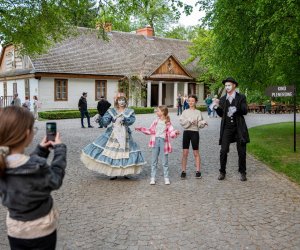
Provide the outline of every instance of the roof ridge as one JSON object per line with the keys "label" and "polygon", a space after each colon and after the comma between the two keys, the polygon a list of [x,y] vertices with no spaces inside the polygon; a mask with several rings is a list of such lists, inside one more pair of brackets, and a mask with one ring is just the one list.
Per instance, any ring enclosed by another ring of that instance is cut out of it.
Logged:
{"label": "roof ridge", "polygon": [[[107,33],[115,34],[113,33],[119,34],[117,33],[122,34],[124,34],[130,36],[141,36],[143,35],[139,35],[135,33],[131,33],[136,31],[132,31],[128,32],[124,31],[113,30]],[[157,36],[155,36],[151,37],[155,39],[158,40],[156,39],[167,40],[173,40],[179,42],[188,43],[192,43],[191,41],[178,39],[174,38],[169,38]],[[96,31],[98,30],[95,28],[79,27],[76,28],[84,30],[83,29],[87,30]]]}

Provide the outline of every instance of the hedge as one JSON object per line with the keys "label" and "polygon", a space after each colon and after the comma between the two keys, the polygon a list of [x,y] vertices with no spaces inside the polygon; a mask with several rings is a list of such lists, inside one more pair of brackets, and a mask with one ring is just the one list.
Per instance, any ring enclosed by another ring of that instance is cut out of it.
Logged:
{"label": "hedge", "polygon": [[198,106],[197,109],[203,112],[203,111],[207,111],[207,107],[203,105],[202,106]]}
{"label": "hedge", "polygon": [[[77,110],[56,110],[52,111],[49,111],[39,112],[39,117],[43,119],[54,120],[63,119],[67,119],[80,118],[81,116],[80,112]],[[152,113],[154,112],[154,108],[136,107],[129,107],[133,109],[134,109],[135,113],[138,114],[145,114]],[[92,117],[98,113],[99,112],[95,109],[90,109],[89,112],[90,116]]]}

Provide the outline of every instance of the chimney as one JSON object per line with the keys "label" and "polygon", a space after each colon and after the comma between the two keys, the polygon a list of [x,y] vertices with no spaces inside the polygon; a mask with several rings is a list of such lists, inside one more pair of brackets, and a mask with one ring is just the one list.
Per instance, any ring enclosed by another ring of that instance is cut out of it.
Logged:
{"label": "chimney", "polygon": [[112,30],[112,24],[110,23],[98,23],[100,22],[96,23],[96,29],[100,30],[98,29],[102,26],[105,32],[111,32]]}
{"label": "chimney", "polygon": [[136,30],[136,34],[139,35],[143,35],[147,37],[152,37],[154,35],[154,31],[153,28],[149,25],[146,26],[146,27]]}

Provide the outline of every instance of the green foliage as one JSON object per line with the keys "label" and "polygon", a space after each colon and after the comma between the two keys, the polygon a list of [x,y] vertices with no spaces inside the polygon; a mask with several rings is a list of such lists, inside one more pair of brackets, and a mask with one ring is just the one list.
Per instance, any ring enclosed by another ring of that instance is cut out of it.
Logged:
{"label": "green foliage", "polygon": [[121,15],[119,11],[118,10],[117,6],[111,7],[109,6],[111,5],[101,5],[100,8],[99,14],[96,20],[97,23],[101,23],[103,24],[108,23],[112,24],[112,29],[115,30],[119,31],[130,32],[133,28],[133,26],[130,21],[130,16],[125,14]]}
{"label": "green foliage", "polygon": [[204,105],[199,105],[201,106],[197,106],[196,109],[201,111],[202,112],[203,112],[207,111],[207,107]]}
{"label": "green foliage", "polygon": [[178,27],[175,27],[170,30],[165,31],[163,36],[166,38],[170,38],[184,40],[190,41],[195,38],[197,31],[197,27],[189,26],[191,27],[180,26],[176,26]]}
{"label": "green foliage", "polygon": [[66,12],[67,18],[72,26],[83,27],[95,28],[95,20],[97,17],[98,13],[98,9],[96,5],[96,1],[94,0],[63,0],[62,4],[66,10],[68,7],[70,11]]}
{"label": "green foliage", "polygon": [[[269,165],[273,169],[278,172],[283,173],[299,184],[300,184],[300,162],[299,145],[297,145],[298,149],[296,153],[293,150],[294,141],[293,140],[294,136],[293,132],[293,128],[294,124],[291,122],[286,123],[282,123],[267,125],[251,128],[250,127],[249,131],[251,142],[247,146],[248,152],[252,154],[260,160]],[[300,123],[298,122],[296,126],[297,134],[296,140],[300,142]]]}
{"label": "green foliage", "polygon": [[199,76],[198,79],[199,82],[204,83],[210,86],[211,92],[218,93],[219,96],[223,89],[223,85],[221,81],[223,77],[220,71],[220,67],[217,67],[216,61],[218,61],[215,50],[215,37],[213,31],[200,28],[197,29],[196,37],[192,41],[193,45],[189,49],[190,57],[187,62],[197,61],[198,73]]}
{"label": "green foliage", "polygon": [[[43,119],[52,120],[65,119],[69,119],[80,118],[81,116],[80,112],[77,110],[56,110],[52,111],[47,111],[39,112],[39,117]],[[135,114],[143,114],[152,113],[154,112],[154,108],[134,107],[129,107],[132,108],[135,112]],[[95,109],[91,109],[90,108],[89,113],[91,117],[96,115],[99,112]]]}
{"label": "green foliage", "polygon": [[270,102],[270,98],[268,97],[263,93],[260,92],[262,91],[256,90],[247,90],[245,94],[246,94],[247,99],[247,103],[249,104],[251,103],[260,104],[264,104],[269,100]]}
{"label": "green foliage", "polygon": [[108,22],[112,23],[114,28],[123,31],[136,30],[137,28],[144,27],[149,24],[155,31],[156,35],[162,35],[169,27],[171,23],[177,22],[180,17],[182,7],[185,14],[188,15],[192,12],[192,6],[185,4],[180,0],[174,0],[170,1],[166,0],[119,0],[113,1],[99,0],[100,14],[100,18],[103,23]]}
{"label": "green foliage", "polygon": [[19,51],[23,54],[34,56],[35,55],[43,53],[54,43],[60,41],[68,35],[73,34],[72,25],[89,25],[93,16],[91,11],[91,7],[94,3],[94,1],[81,0],[79,1],[70,0],[66,1],[52,0],[45,1],[35,0],[16,0],[12,1],[6,0],[0,0],[0,40],[2,44],[13,44],[18,47]]}
{"label": "green foliage", "polygon": [[121,92],[125,94],[125,96],[130,97],[133,101],[135,106],[137,106],[141,103],[139,102],[142,101],[146,98],[147,94],[147,85],[145,81],[138,76],[134,75],[130,76],[128,76],[122,79],[119,83],[119,92]]}
{"label": "green foliage", "polygon": [[[62,119],[67,119],[80,118],[81,116],[80,111],[76,110],[59,110],[55,111],[47,111],[39,112],[39,117],[43,119],[55,120]],[[96,110],[89,110],[90,117],[91,116],[93,116],[97,114],[99,112]]]}
{"label": "green foliage", "polygon": [[149,114],[154,113],[154,108],[152,107],[129,107],[134,110],[135,114]]}
{"label": "green foliage", "polygon": [[[252,90],[262,90],[271,85],[296,84],[299,91],[300,83],[300,6],[300,2],[296,0],[279,1],[261,0],[248,0],[244,1],[232,0],[199,0],[202,9],[207,10],[206,25],[212,29],[214,37],[212,45],[214,49],[211,54],[214,64],[217,69],[217,74],[223,76],[234,76],[240,83],[240,88],[243,90],[247,89]],[[200,59],[202,54],[199,54]]]}

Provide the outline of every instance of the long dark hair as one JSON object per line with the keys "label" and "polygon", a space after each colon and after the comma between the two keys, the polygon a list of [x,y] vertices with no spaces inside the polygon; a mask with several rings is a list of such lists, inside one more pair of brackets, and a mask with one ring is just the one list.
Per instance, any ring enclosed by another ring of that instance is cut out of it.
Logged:
{"label": "long dark hair", "polygon": [[[32,131],[33,130],[34,118],[30,111],[21,107],[13,106],[8,106],[0,110],[0,147],[8,147],[9,151],[17,147],[25,141],[27,134],[26,132],[28,129]],[[5,159],[6,155],[2,152],[0,155],[0,176],[4,176],[6,165],[6,161]]]}

